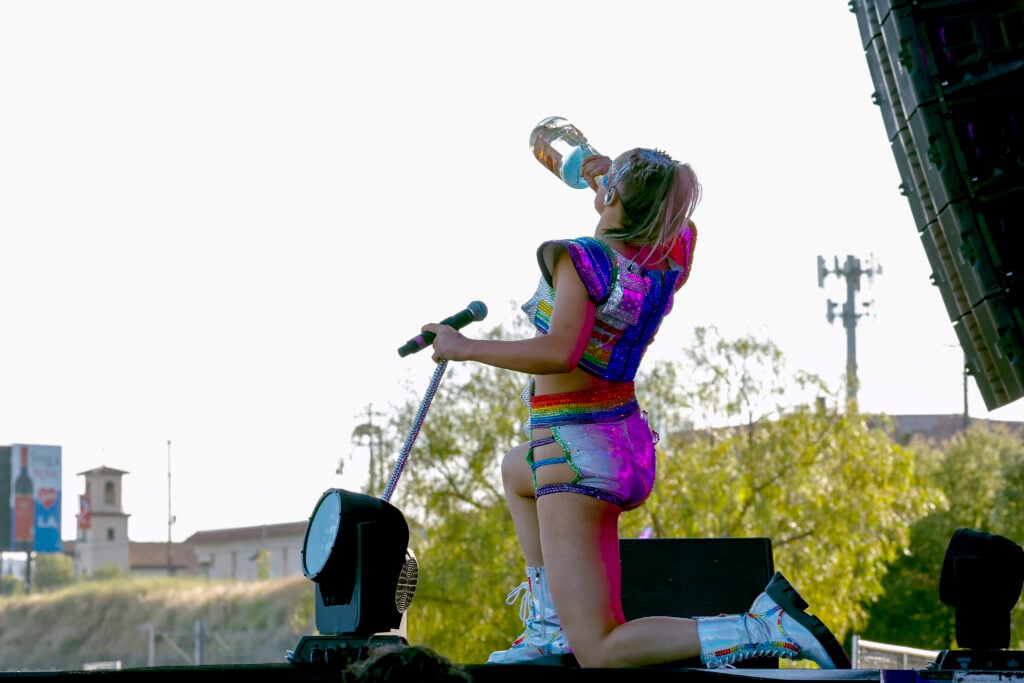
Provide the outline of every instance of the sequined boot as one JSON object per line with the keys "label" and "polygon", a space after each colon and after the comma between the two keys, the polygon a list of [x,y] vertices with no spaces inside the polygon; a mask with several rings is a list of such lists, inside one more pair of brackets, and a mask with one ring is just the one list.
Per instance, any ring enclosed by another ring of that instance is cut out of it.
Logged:
{"label": "sequined boot", "polygon": [[509,649],[492,653],[486,662],[490,664],[519,664],[530,663],[545,657],[559,656],[570,653],[570,647],[551,598],[544,567],[526,567],[527,580],[511,591],[506,598],[506,604],[511,605],[520,600],[520,617],[525,627],[524,631],[512,644]]}
{"label": "sequined boot", "polygon": [[701,660],[709,668],[725,667],[753,657],[775,657],[789,659],[809,659],[823,669],[851,668],[850,660],[833,634],[818,618],[803,611],[808,605],[781,573],[776,573],[762,594],[757,597],[746,614],[697,618],[698,633],[701,646]]}

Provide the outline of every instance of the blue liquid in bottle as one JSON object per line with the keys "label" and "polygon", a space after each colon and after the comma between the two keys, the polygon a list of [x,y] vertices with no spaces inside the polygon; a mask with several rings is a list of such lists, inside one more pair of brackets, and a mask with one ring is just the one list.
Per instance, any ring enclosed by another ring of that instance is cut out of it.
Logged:
{"label": "blue liquid in bottle", "polygon": [[578,189],[583,189],[589,186],[581,174],[582,162],[587,158],[595,153],[588,143],[582,146],[575,147],[563,159],[560,176],[563,181],[571,187]]}
{"label": "blue liquid in bottle", "polygon": [[583,189],[589,185],[581,175],[582,162],[588,157],[597,153],[578,129],[562,117],[552,116],[541,121],[532,131],[530,137],[530,145],[534,155],[540,163],[569,186],[576,189]]}

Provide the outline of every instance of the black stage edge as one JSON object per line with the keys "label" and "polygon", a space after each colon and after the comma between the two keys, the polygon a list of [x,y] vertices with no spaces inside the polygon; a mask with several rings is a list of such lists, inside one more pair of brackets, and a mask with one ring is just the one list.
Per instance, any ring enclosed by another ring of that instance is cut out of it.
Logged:
{"label": "black stage edge", "polygon": [[[535,683],[559,682],[580,683],[621,683],[625,681],[641,681],[645,683],[722,683],[750,681],[792,681],[796,683],[826,683],[834,681],[859,681],[885,683],[918,683],[971,680],[970,672],[859,669],[855,670],[784,669],[721,669],[717,670],[657,668],[609,669],[503,665],[464,665],[475,683],[521,683],[525,680]],[[80,682],[87,678],[96,683],[166,683],[171,681],[224,683],[229,680],[243,680],[247,683],[316,683],[339,680],[339,670],[315,665],[267,664],[228,666],[193,666],[92,671],[16,672],[0,672],[0,680],[31,679],[40,683]],[[1003,673],[1002,680],[1016,679],[1024,682],[1024,673]],[[985,672],[978,680],[992,681],[992,672]]]}
{"label": "black stage edge", "polygon": [[[838,683],[846,681],[874,683],[1024,683],[1024,670],[962,669],[892,670],[863,669],[843,670],[797,669],[757,669],[633,668],[605,669],[549,666],[487,665],[464,665],[475,683],[521,683],[525,680],[535,683],[622,683],[627,680],[645,683],[777,683],[782,680],[797,683]],[[0,672],[0,682],[12,679],[29,679],[43,683],[82,683],[85,678],[93,679],[88,683],[166,683],[170,681],[225,683],[225,681],[243,680],[247,683],[311,683],[336,682],[340,679],[339,669],[324,666],[283,664],[259,664],[255,665],[163,667],[97,671]]]}
{"label": "black stage edge", "polygon": [[[598,669],[569,667],[498,665],[465,665],[475,683],[521,683],[528,679],[531,683],[562,682],[595,683],[633,681],[648,683],[700,683],[710,681],[722,683],[730,678],[801,681],[883,681],[879,670],[826,671],[811,669],[776,670],[740,669],[725,670],[649,668],[637,669]],[[91,679],[97,683],[166,683],[171,681],[224,683],[228,680],[243,680],[247,683],[318,683],[340,680],[337,669],[309,665],[275,664],[271,665],[208,666],[152,668],[93,671],[25,672],[0,672],[0,681],[15,678],[58,683]],[[910,674],[892,683],[913,683],[914,672],[900,672]]]}

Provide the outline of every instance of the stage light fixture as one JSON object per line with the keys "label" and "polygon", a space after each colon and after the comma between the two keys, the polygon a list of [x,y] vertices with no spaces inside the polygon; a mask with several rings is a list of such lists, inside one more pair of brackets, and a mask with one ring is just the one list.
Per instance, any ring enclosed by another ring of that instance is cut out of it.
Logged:
{"label": "stage light fixture", "polygon": [[413,600],[418,572],[416,558],[408,548],[409,534],[407,522],[399,510],[382,499],[341,489],[328,489],[318,501],[308,523],[302,550],[302,565],[305,576],[315,583],[315,619],[318,635],[304,637],[288,658],[294,663],[344,663],[360,657],[368,648],[387,643],[405,643],[404,636],[394,633],[400,628],[403,615]]}
{"label": "stage light fixture", "polygon": [[1009,646],[1011,634],[1011,612],[1018,600],[1024,583],[1024,548],[1008,538],[990,533],[961,528],[954,533],[946,552],[940,578],[940,598],[942,602],[955,608],[956,641],[965,651],[943,652],[939,659],[939,668],[963,668],[986,669],[1007,667],[1006,662],[1021,662],[1021,652],[995,653]]}

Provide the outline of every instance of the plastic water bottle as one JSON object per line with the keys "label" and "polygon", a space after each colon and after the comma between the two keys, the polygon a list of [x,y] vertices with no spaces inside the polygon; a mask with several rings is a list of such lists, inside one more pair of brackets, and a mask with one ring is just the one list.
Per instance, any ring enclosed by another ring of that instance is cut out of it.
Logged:
{"label": "plastic water bottle", "polygon": [[530,134],[529,144],[536,159],[551,172],[569,186],[578,189],[587,188],[588,184],[581,174],[582,163],[587,157],[597,154],[596,150],[591,146],[582,132],[563,117],[551,116],[540,121]]}

